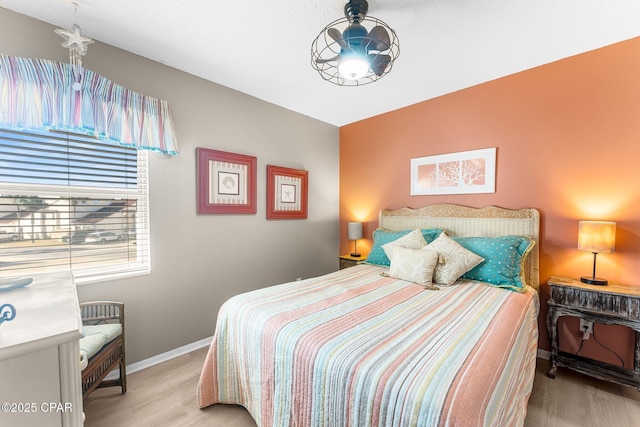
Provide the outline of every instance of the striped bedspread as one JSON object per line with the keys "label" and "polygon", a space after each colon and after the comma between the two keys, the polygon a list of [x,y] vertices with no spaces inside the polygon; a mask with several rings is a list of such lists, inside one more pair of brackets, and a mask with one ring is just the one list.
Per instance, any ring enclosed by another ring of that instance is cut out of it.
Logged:
{"label": "striped bedspread", "polygon": [[380,275],[381,267],[359,265],[320,277],[261,289],[230,298],[220,309],[214,338],[201,373],[197,394],[200,408],[216,403],[233,403],[246,407],[259,426],[465,426],[516,426],[523,425],[534,376],[537,346],[538,297],[536,292],[517,293],[474,282],[466,282],[438,291],[425,290],[420,286]]}

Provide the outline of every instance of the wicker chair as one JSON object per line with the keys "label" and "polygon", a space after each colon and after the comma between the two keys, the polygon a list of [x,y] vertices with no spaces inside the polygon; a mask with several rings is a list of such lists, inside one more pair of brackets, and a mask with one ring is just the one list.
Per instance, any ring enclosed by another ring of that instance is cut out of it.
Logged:
{"label": "wicker chair", "polygon": [[[96,325],[106,323],[121,323],[122,333],[99,350],[94,356],[90,358],[87,365],[82,371],[82,390],[84,399],[97,388],[116,386],[120,386],[123,394],[126,393],[126,370],[125,347],[125,315],[123,303],[110,301],[94,301],[80,304],[81,314],[83,325]],[[119,378],[110,380],[104,380],[108,373],[119,366]]]}

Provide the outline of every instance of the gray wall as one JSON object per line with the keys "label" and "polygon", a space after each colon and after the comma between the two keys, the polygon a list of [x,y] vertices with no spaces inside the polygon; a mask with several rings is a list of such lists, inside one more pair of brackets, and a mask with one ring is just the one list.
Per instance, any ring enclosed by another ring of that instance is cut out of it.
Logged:
{"label": "gray wall", "polygon": [[[136,362],[213,335],[218,308],[227,298],[241,292],[336,270],[338,265],[339,129],[335,127],[107,45],[97,42],[89,46],[82,65],[132,90],[170,101],[181,153],[174,158],[150,152],[151,275],[79,286],[80,301],[101,299],[120,300],[126,303],[128,363]],[[258,160],[258,211],[256,215],[196,215],[196,146],[256,156]],[[10,55],[68,61],[68,51],[60,46],[62,38],[55,34],[53,26],[0,8],[0,52]],[[266,164],[309,170],[309,216],[307,220],[266,220]]]}

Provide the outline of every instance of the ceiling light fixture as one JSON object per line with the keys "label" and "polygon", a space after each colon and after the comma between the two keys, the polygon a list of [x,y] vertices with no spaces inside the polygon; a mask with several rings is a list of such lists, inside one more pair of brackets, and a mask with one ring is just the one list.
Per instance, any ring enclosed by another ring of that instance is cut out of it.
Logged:
{"label": "ceiling light fixture", "polygon": [[75,12],[74,19],[74,23],[71,30],[61,29],[55,29],[54,32],[62,37],[66,40],[61,44],[63,48],[68,48],[70,52],[70,60],[73,76],[73,81],[72,85],[73,89],[77,91],[81,89],[82,85],[82,56],[86,54],[88,49],[88,44],[94,43],[93,39],[82,36],[80,28],[76,23],[78,3],[76,2],[72,2]]}
{"label": "ceiling light fixture", "polygon": [[381,20],[366,15],[368,11],[368,3],[364,0],[350,0],[344,7],[345,18],[338,19],[326,26],[312,43],[312,67],[318,71],[322,78],[332,83],[342,86],[359,86],[374,82],[390,72],[394,62],[399,55],[399,42],[394,30]]}

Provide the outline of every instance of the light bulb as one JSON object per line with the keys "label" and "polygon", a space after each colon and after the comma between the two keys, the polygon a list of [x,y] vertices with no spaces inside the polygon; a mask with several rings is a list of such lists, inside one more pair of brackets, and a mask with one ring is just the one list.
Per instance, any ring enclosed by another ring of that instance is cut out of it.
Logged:
{"label": "light bulb", "polygon": [[370,65],[366,58],[362,56],[358,55],[349,55],[341,59],[338,65],[338,70],[340,74],[344,79],[351,80],[357,80],[365,76],[369,70]]}

